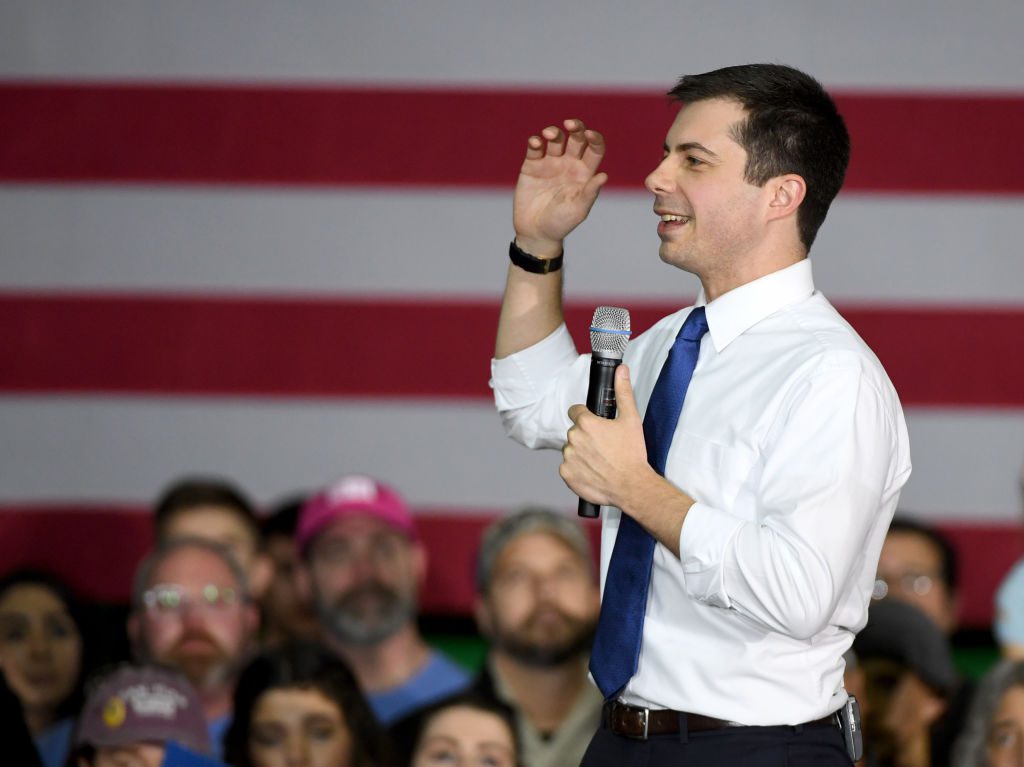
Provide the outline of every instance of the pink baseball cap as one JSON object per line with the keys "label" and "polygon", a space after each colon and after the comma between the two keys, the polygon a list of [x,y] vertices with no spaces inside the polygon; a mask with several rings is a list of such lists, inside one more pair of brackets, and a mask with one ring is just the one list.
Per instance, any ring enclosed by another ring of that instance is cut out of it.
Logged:
{"label": "pink baseball cap", "polygon": [[360,515],[373,517],[388,524],[411,539],[416,537],[412,516],[409,507],[398,492],[384,483],[365,475],[351,475],[342,478],[304,503],[300,512],[296,533],[296,541],[301,551],[305,551],[313,538],[332,522],[346,517]]}

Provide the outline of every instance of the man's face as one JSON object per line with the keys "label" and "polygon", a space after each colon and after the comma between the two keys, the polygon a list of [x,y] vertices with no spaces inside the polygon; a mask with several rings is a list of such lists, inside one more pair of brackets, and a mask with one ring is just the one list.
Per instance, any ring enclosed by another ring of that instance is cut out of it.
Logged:
{"label": "man's face", "polygon": [[[897,755],[896,763],[903,763],[900,757],[906,760],[908,755],[919,754],[921,750],[927,748],[932,724],[944,713],[946,706],[944,699],[925,684],[917,675],[910,671],[905,671],[892,691],[884,717],[883,726],[894,743]],[[908,759],[905,763],[912,764],[917,762]]]}
{"label": "man's face", "polygon": [[226,507],[209,505],[187,508],[176,511],[167,520],[162,531],[162,541],[172,541],[187,538],[196,538],[216,543],[227,549],[246,572],[252,582],[255,571],[259,569],[260,561],[259,542],[251,529],[235,510]]}
{"label": "man's face", "polygon": [[[654,210],[662,219],[657,226],[661,244],[659,253],[662,260],[707,280],[727,280],[749,267],[750,255],[764,238],[766,191],[747,182],[743,177],[748,154],[731,136],[732,127],[746,118],[741,105],[731,100],[711,99],[692,103],[681,109],[668,132],[664,159],[646,179],[646,186],[655,196]],[[677,220],[663,220],[666,214],[682,218]]]}
{"label": "man's face", "polygon": [[316,611],[325,630],[339,641],[363,645],[374,644],[393,635],[412,621],[415,615],[417,593],[425,573],[425,554],[423,548],[389,525],[373,517],[357,515],[335,521],[316,537],[310,546],[308,562]]}
{"label": "man's face", "polygon": [[886,582],[888,596],[910,604],[921,610],[946,634],[952,633],[957,623],[957,606],[955,600],[943,578],[942,569],[942,554],[932,541],[921,535],[910,531],[895,531],[889,533],[884,542],[879,561],[877,579]]}
{"label": "man's face", "polygon": [[265,544],[267,554],[273,567],[273,575],[262,601],[267,630],[282,636],[297,638],[313,638],[317,636],[318,626],[310,604],[297,587],[296,571],[299,565],[299,557],[295,541],[288,535],[276,534],[268,537]]}
{"label": "man's face", "polygon": [[214,552],[191,546],[185,546],[169,553],[154,569],[147,585],[149,603],[138,607],[132,623],[135,639],[144,658],[181,670],[197,689],[204,690],[230,682],[244,662],[258,621],[255,608],[244,600],[240,585],[226,562]]}
{"label": "man's face", "polygon": [[499,555],[494,565],[487,594],[477,604],[477,617],[481,630],[498,649],[523,662],[535,665],[556,665],[588,650],[599,614],[599,594],[588,563],[558,537],[544,532],[525,533],[512,540]]}

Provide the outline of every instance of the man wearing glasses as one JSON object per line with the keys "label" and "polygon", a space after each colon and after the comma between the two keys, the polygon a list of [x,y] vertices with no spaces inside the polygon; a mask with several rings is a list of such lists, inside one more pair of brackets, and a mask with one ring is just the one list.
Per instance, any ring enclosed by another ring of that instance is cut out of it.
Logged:
{"label": "man wearing glasses", "polygon": [[222,736],[231,718],[232,695],[237,677],[253,646],[258,623],[258,610],[250,600],[245,573],[226,549],[216,544],[197,539],[178,539],[159,547],[140,564],[134,581],[132,611],[128,621],[128,630],[138,662],[150,662],[180,670],[198,691],[215,752],[220,752]]}

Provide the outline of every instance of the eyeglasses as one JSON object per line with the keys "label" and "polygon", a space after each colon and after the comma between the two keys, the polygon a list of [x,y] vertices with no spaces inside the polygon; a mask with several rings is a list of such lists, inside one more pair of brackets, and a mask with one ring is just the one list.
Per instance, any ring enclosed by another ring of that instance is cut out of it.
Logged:
{"label": "eyeglasses", "polygon": [[930,575],[918,573],[907,573],[902,576],[876,579],[872,590],[872,598],[876,600],[882,600],[891,593],[898,592],[908,595],[924,596],[931,592],[935,584],[935,579]]}
{"label": "eyeglasses", "polygon": [[148,612],[161,617],[179,616],[185,613],[190,605],[199,610],[211,613],[224,613],[243,601],[240,595],[232,587],[223,587],[212,584],[205,585],[194,595],[187,592],[182,586],[175,584],[157,584],[142,594],[142,601]]}

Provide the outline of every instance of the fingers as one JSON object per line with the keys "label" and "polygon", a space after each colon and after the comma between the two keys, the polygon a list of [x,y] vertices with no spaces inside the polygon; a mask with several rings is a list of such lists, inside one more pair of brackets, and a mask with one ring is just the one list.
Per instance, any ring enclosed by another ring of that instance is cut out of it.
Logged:
{"label": "fingers", "polygon": [[566,134],[556,126],[549,126],[543,130],[541,135],[547,142],[547,155],[554,157],[562,156],[565,152],[567,140]]}
{"label": "fingers", "polygon": [[544,142],[539,136],[531,136],[528,140],[527,145],[526,160],[536,160],[542,158],[544,155]]}
{"label": "fingers", "polygon": [[618,414],[619,418],[639,420],[640,418],[631,382],[629,367],[625,364],[620,364],[615,372],[614,382]]}
{"label": "fingers", "polygon": [[588,129],[582,121],[577,119],[564,120],[564,129],[554,125],[548,126],[537,136],[531,136],[528,140],[526,159],[539,159],[545,156],[557,157],[566,156],[581,159],[594,172],[605,154],[604,138],[599,132]]}

